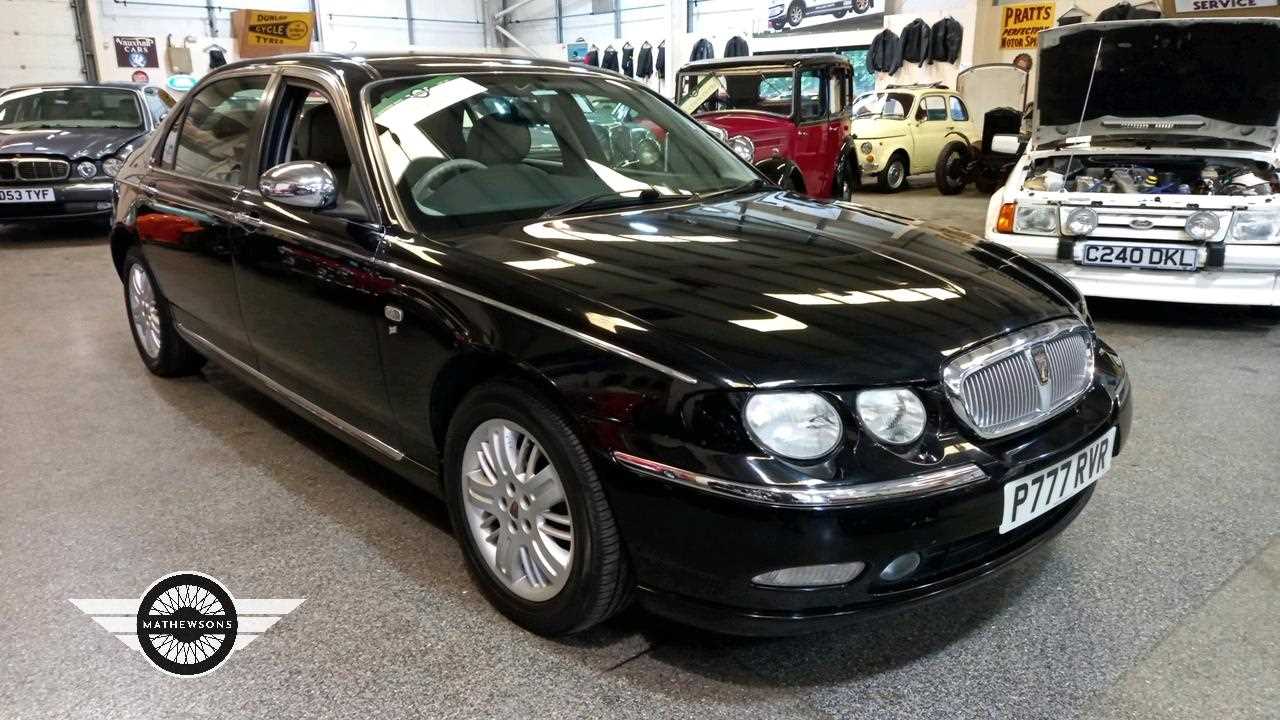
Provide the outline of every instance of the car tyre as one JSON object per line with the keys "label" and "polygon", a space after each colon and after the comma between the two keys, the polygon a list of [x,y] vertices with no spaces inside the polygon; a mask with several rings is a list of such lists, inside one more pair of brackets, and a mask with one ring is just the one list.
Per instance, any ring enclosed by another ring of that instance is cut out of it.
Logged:
{"label": "car tyre", "polygon": [[799,25],[804,21],[806,10],[803,0],[793,0],[788,7],[787,16],[788,22],[794,27]]}
{"label": "car tyre", "polygon": [[877,173],[877,184],[880,191],[887,193],[896,193],[906,187],[907,169],[905,157],[901,153],[891,156],[884,169]]}
{"label": "car tyre", "polygon": [[124,291],[127,316],[137,351],[149,371],[158,376],[175,377],[189,375],[199,371],[207,361],[177,333],[169,303],[160,293],[155,279],[139,247],[133,246],[126,253],[123,266]]}
{"label": "car tyre", "polygon": [[835,196],[838,200],[850,201],[854,193],[860,190],[861,174],[854,162],[848,161],[841,164],[837,174]]}
{"label": "car tyre", "polygon": [[961,193],[967,184],[967,167],[969,160],[969,151],[965,144],[958,142],[953,142],[944,146],[937,159],[935,166],[935,182],[939,192],[945,195],[955,195]]}
{"label": "car tyre", "polygon": [[[511,621],[539,635],[558,636],[581,632],[616,614],[628,603],[632,585],[628,562],[609,506],[592,462],[565,414],[538,391],[520,382],[494,381],[477,387],[463,399],[447,427],[444,455],[444,482],[451,520],[470,573],[488,600]],[[508,563],[498,559],[505,546]],[[562,502],[557,501],[553,483],[557,484]],[[504,532],[511,535],[503,546]]]}

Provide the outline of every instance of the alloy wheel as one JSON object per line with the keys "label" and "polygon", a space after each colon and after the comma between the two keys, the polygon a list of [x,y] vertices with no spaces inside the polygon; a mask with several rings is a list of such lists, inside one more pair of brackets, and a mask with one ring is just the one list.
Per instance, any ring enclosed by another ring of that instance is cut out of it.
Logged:
{"label": "alloy wheel", "polygon": [[128,295],[130,316],[138,339],[146,355],[153,360],[160,356],[162,331],[160,315],[155,293],[150,278],[141,265],[133,264],[129,270],[128,283]]}
{"label": "alloy wheel", "polygon": [[491,419],[480,424],[470,435],[462,459],[463,497],[468,530],[489,571],[511,592],[524,600],[540,602],[553,598],[564,588],[572,567],[574,537],[570,510],[559,473],[540,443],[522,426],[507,419]]}

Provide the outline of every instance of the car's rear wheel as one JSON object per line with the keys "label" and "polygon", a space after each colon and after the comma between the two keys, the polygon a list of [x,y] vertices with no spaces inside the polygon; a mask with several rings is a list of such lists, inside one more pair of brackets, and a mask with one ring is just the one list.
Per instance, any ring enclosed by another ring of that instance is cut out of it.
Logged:
{"label": "car's rear wheel", "polygon": [[564,414],[538,392],[517,383],[493,382],[476,388],[463,400],[450,423],[445,444],[445,478],[451,518],[472,575],[488,599],[507,617],[534,633],[553,636],[582,631],[607,619],[625,605],[630,593],[630,574],[611,512],[591,461]]}
{"label": "car's rear wheel", "polygon": [[877,174],[877,185],[882,192],[892,193],[902,190],[906,185],[907,169],[905,157],[899,153],[891,157],[882,171]]}
{"label": "car's rear wheel", "polygon": [[143,362],[152,373],[166,377],[187,375],[199,371],[206,360],[178,335],[168,303],[160,293],[152,273],[139,249],[135,246],[127,251],[123,267],[126,308],[135,345]]}
{"label": "car's rear wheel", "polygon": [[967,183],[967,167],[969,160],[969,155],[967,146],[959,142],[954,142],[946,145],[939,154],[935,167],[935,181],[939,191],[945,195],[955,195],[963,191]]}
{"label": "car's rear wheel", "polygon": [[835,193],[837,199],[848,201],[852,199],[853,193],[860,189],[860,172],[857,168],[852,157],[839,167],[837,174]]}

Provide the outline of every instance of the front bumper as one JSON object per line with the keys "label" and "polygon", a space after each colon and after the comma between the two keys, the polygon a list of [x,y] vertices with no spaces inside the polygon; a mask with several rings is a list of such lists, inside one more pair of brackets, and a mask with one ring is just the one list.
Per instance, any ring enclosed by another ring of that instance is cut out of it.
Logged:
{"label": "front bumper", "polygon": [[1280,306],[1280,247],[1238,245],[1224,247],[1219,266],[1206,267],[1194,272],[1131,269],[1080,265],[1060,257],[1060,241],[1055,237],[1017,235],[987,231],[986,239],[1044,263],[1068,279],[1086,296],[1157,301],[1233,305]]}
{"label": "front bumper", "polygon": [[[728,498],[612,465],[604,475],[606,491],[638,579],[640,602],[657,614],[726,633],[752,635],[781,635],[811,632],[944,595],[989,577],[1027,555],[1069,524],[1091,498],[1092,488],[1033,521],[1004,535],[998,532],[1005,483],[1051,465],[1117,427],[1116,454],[1127,442],[1132,416],[1132,392],[1113,390],[1124,371],[1117,363],[1072,410],[1028,432],[994,443],[982,443],[986,460],[978,463],[989,479],[945,492],[852,506],[821,508],[780,507]],[[796,589],[765,587],[753,584],[750,578],[778,568],[853,562],[867,563],[862,573],[845,585]],[[893,583],[880,580],[880,573],[891,560],[908,551],[919,552],[923,561],[914,573]]]}
{"label": "front bumper", "polygon": [[[55,200],[51,202],[25,203],[0,203],[0,222],[14,222],[34,220],[69,219],[103,216],[111,213],[113,198],[113,181],[109,179],[96,179],[85,181],[64,182],[56,184],[32,184],[39,187],[53,187]],[[4,189],[21,189],[29,186],[5,184]]]}

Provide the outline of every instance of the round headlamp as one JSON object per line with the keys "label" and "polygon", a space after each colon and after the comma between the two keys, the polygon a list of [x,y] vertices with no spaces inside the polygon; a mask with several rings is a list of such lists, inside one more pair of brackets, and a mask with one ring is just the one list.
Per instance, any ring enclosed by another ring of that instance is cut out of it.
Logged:
{"label": "round headlamp", "polygon": [[78,163],[75,167],[77,173],[81,178],[88,179],[94,177],[97,173],[97,166],[93,161],[85,160]]}
{"label": "round headlamp", "polygon": [[1198,211],[1189,216],[1185,225],[1185,230],[1189,236],[1197,240],[1206,241],[1216,236],[1220,228],[1220,220],[1216,214],[1205,211]]}
{"label": "round headlamp", "polygon": [[1075,208],[1068,214],[1063,228],[1067,235],[1082,236],[1089,235],[1097,228],[1098,222],[1097,214],[1090,208]]}
{"label": "round headlamp", "polygon": [[860,151],[864,154],[870,154],[873,149],[873,144],[865,140],[859,147]]}
{"label": "round headlamp", "polygon": [[107,175],[113,177],[118,173],[123,164],[123,160],[118,157],[111,156],[102,161],[102,170]]}
{"label": "round headlamp", "polygon": [[887,388],[861,391],[857,396],[856,405],[858,416],[864,428],[875,437],[887,443],[898,445],[909,443],[919,438],[925,429],[927,415],[924,405],[913,391],[907,388]]}
{"label": "round headlamp", "polygon": [[838,413],[831,403],[818,394],[809,392],[778,392],[754,394],[747,402],[744,409],[744,422],[751,436],[764,449],[790,459],[813,460],[828,454],[837,447],[843,434],[843,427]]}
{"label": "round headlamp", "polygon": [[752,162],[754,158],[755,150],[754,142],[746,136],[738,135],[730,139],[729,146],[735,154],[745,161]]}

